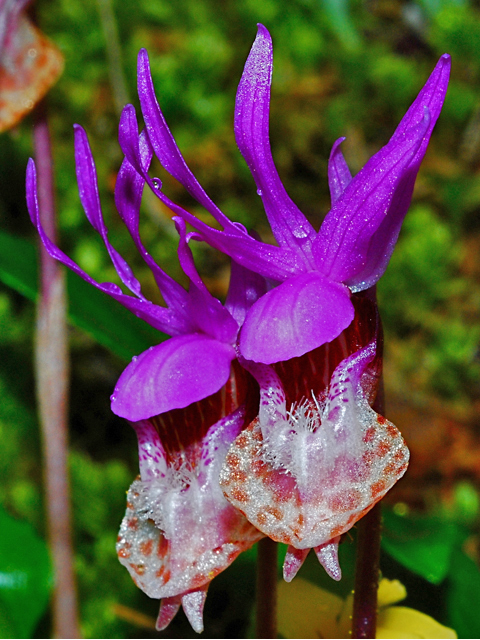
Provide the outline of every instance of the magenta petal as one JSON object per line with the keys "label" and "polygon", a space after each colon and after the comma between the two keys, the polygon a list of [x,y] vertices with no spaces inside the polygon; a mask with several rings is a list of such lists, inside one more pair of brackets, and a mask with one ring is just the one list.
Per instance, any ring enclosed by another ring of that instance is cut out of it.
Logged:
{"label": "magenta petal", "polygon": [[237,144],[254,177],[259,194],[262,198],[273,233],[280,246],[288,247],[298,251],[305,265],[313,266],[311,255],[311,242],[315,235],[315,231],[303,214],[289,197],[278,175],[271,152],[269,138],[269,117],[270,91],[273,60],[272,41],[269,33],[263,25],[259,24],[257,36],[247,59],[237,93],[235,109],[235,136]]}
{"label": "magenta petal", "polygon": [[216,392],[225,384],[229,376],[230,365],[235,356],[235,351],[233,347],[203,335],[197,334],[189,334],[172,338],[159,345],[151,348],[132,360],[120,377],[111,400],[111,408],[114,413],[131,421],[136,422],[173,409],[183,408]]}
{"label": "magenta petal", "polygon": [[269,364],[300,356],[337,337],[353,320],[354,310],[347,287],[329,280],[317,272],[310,272],[289,279],[260,298],[250,309],[240,334],[240,349],[242,356],[248,360]]}

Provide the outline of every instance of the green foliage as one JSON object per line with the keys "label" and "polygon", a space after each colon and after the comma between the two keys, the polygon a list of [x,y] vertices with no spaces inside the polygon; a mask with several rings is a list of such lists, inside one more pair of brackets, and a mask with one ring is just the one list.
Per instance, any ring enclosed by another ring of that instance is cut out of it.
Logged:
{"label": "green foliage", "polygon": [[480,605],[480,574],[477,564],[464,553],[457,549],[453,553],[449,578],[449,586],[447,598],[448,615],[449,623],[457,632],[459,638],[471,638],[478,637],[480,633],[480,622],[477,609]]}
{"label": "green foliage", "polygon": [[2,533],[0,540],[0,638],[30,638],[39,618],[43,613],[48,601],[53,583],[49,554],[45,543],[35,532],[30,524],[14,519],[0,506],[0,529]]}
{"label": "green foliage", "polygon": [[393,512],[386,510],[384,514],[384,534],[382,540],[382,547],[396,560],[411,571],[418,574],[433,584],[440,584],[448,574],[451,564],[451,558],[454,548],[459,545],[461,534],[454,523],[444,518],[429,516],[405,517],[397,515]]}

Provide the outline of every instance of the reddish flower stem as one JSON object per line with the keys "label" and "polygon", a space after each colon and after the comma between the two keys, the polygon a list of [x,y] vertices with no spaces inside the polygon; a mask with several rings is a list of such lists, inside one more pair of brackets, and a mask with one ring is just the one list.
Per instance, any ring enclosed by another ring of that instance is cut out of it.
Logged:
{"label": "reddish flower stem", "polygon": [[[42,439],[47,516],[47,527],[55,574],[55,588],[53,600],[53,635],[58,638],[80,638],[78,620],[76,590],[73,566],[73,554],[71,529],[70,500],[67,461],[67,426],[69,371],[67,341],[65,285],[61,267],[46,251],[40,242],[40,292],[37,313],[35,360],[37,393]],[[55,242],[56,231],[54,201],[53,165],[45,102],[35,107],[34,142],[37,173],[40,216],[47,235]]]}
{"label": "reddish flower stem", "polygon": [[277,601],[277,554],[278,544],[266,536],[258,542],[257,574],[256,589],[256,638],[277,638],[277,621],[276,617]]}
{"label": "reddish flower stem", "polygon": [[[370,512],[361,519],[357,526],[357,553],[355,574],[354,598],[352,628],[352,638],[376,638],[377,606],[377,597],[380,568],[380,551],[382,520],[380,503],[377,503]],[[381,378],[377,397],[373,405],[374,410],[383,416],[385,409],[383,380]]]}

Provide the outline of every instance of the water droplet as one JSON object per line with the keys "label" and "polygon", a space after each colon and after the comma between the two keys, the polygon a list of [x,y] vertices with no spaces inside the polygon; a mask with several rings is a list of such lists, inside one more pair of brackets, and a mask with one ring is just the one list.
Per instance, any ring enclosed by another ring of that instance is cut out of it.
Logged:
{"label": "water droplet", "polygon": [[116,398],[115,394],[112,394],[110,397],[110,399],[113,403],[116,399]]}
{"label": "water droplet", "polygon": [[257,189],[257,195],[262,196],[263,194],[262,190],[261,189]]}
{"label": "water droplet", "polygon": [[162,183],[160,179],[156,177],[152,179],[152,181],[155,188],[159,190],[161,189],[162,185]]}
{"label": "water droplet", "polygon": [[297,238],[301,239],[302,238],[306,238],[308,234],[307,233],[303,227],[298,227],[293,229],[293,235]]}

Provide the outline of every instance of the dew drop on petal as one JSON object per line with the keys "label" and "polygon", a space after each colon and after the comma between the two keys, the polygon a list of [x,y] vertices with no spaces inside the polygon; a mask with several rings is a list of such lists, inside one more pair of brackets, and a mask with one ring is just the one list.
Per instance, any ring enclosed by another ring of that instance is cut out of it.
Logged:
{"label": "dew drop on petal", "polygon": [[300,226],[293,229],[292,230],[294,236],[299,239],[308,237],[307,236],[307,232],[304,228]]}

